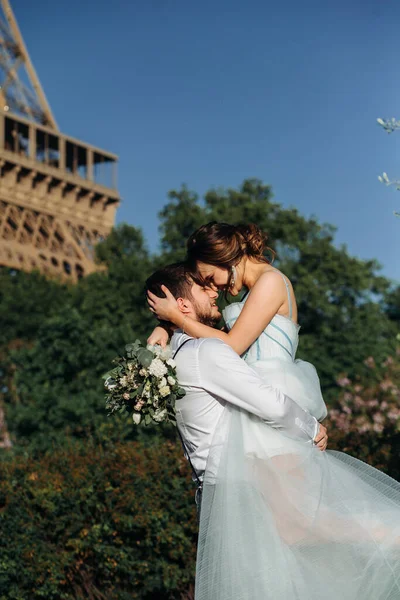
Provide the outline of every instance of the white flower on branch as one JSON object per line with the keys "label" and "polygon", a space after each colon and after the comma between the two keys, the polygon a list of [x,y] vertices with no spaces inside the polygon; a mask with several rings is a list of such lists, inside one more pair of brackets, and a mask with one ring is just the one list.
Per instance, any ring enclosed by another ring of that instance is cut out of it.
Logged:
{"label": "white flower on branch", "polygon": [[378,117],[377,122],[387,133],[391,133],[398,129],[400,129],[400,121],[396,120],[394,117],[390,119],[385,119],[379,118]]}

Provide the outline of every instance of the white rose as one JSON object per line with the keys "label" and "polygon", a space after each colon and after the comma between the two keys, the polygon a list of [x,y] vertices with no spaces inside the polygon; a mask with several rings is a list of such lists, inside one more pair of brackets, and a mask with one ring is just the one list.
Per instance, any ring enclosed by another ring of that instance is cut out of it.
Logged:
{"label": "white rose", "polygon": [[164,397],[169,395],[170,393],[170,387],[167,385],[159,389],[161,397]]}
{"label": "white rose", "polygon": [[162,378],[167,372],[167,368],[163,362],[158,358],[154,358],[156,359],[153,359],[148,369],[150,374],[157,377]]}
{"label": "white rose", "polygon": [[159,409],[157,410],[156,410],[153,417],[156,422],[160,422],[163,421],[167,414],[167,413],[166,409]]}
{"label": "white rose", "polygon": [[137,425],[140,423],[141,419],[141,415],[136,413],[133,413],[132,418],[134,423]]}
{"label": "white rose", "polygon": [[160,388],[166,386],[167,384],[167,379],[164,377],[163,377],[160,382],[158,387]]}
{"label": "white rose", "polygon": [[166,364],[172,367],[173,369],[176,365],[176,364],[174,360],[175,359],[169,358],[171,359],[167,360]]}
{"label": "white rose", "polygon": [[171,386],[175,385],[176,381],[172,376],[168,376],[168,382]]}

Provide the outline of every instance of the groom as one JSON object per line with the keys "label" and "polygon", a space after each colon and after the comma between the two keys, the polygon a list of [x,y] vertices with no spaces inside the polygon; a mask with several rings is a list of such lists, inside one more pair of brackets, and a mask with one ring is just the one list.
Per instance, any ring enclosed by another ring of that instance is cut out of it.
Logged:
{"label": "groom", "polygon": [[[178,328],[173,334],[171,342],[172,352],[175,357],[177,374],[180,385],[186,390],[186,396],[176,401],[176,415],[178,431],[193,472],[193,476],[200,490],[212,441],[225,406],[230,403],[255,415],[272,427],[283,431],[291,437],[315,444],[321,450],[325,450],[327,443],[327,429],[282,392],[270,386],[234,352],[232,348],[219,339],[213,338],[193,339]],[[210,326],[216,326],[221,317],[216,301],[218,293],[210,288],[202,287],[195,282],[183,262],[159,269],[146,281],[146,289],[163,298],[162,285],[166,285],[176,299],[181,313]]]}

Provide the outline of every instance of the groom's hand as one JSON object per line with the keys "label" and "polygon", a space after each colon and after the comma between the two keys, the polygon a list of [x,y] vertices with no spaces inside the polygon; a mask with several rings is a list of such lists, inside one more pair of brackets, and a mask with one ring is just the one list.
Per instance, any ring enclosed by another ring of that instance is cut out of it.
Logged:
{"label": "groom's hand", "polygon": [[314,439],[314,443],[320,450],[325,451],[327,446],[328,439],[327,430],[322,424],[319,424],[319,429],[317,434]]}

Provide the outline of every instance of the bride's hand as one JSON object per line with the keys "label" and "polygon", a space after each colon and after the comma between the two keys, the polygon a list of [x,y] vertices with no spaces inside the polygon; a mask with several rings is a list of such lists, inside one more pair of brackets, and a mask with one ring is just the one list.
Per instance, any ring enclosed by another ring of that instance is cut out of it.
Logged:
{"label": "bride's hand", "polygon": [[149,291],[147,292],[148,297],[148,301],[149,309],[154,313],[155,313],[160,320],[169,321],[177,325],[179,324],[175,322],[176,317],[181,314],[178,308],[178,305],[176,300],[166,286],[162,285],[161,288],[167,297],[161,298]]}
{"label": "bride's hand", "polygon": [[314,440],[314,444],[322,451],[325,451],[327,447],[328,437],[327,430],[325,426],[321,424],[319,424],[319,429],[317,434]]}
{"label": "bride's hand", "polygon": [[157,326],[150,335],[147,340],[147,344],[152,346],[159,345],[163,348],[167,346],[169,338],[168,332],[162,326]]}

